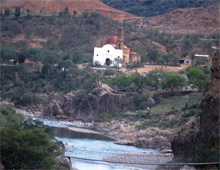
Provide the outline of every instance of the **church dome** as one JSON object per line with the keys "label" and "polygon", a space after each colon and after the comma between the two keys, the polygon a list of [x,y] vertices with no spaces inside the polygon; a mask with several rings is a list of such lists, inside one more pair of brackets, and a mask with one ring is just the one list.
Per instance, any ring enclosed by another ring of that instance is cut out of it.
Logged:
{"label": "church dome", "polygon": [[[105,43],[100,46],[102,47],[107,44],[110,44],[116,48],[117,38],[117,37],[118,36],[114,35],[110,37],[109,37]],[[125,45],[123,45],[123,48],[129,48]]]}
{"label": "church dome", "polygon": [[106,42],[105,44],[116,44],[117,40],[117,36],[116,35],[112,35],[114,36],[109,37]]}

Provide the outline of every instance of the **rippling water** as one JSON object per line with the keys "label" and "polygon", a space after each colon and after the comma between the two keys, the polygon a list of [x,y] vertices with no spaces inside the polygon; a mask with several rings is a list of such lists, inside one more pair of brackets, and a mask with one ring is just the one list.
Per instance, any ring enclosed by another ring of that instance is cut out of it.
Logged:
{"label": "rippling water", "polygon": [[102,161],[102,159],[120,154],[130,153],[149,152],[157,152],[157,150],[151,149],[140,148],[132,146],[122,145],[115,144],[111,139],[103,135],[97,134],[93,134],[77,132],[72,131],[68,129],[68,125],[63,124],[55,121],[48,121],[41,119],[46,125],[53,127],[56,139],[62,141],[66,145],[66,149],[65,156],[71,157],[72,166],[80,170],[139,170],[139,168],[131,167],[122,165],[118,165],[107,163]]}

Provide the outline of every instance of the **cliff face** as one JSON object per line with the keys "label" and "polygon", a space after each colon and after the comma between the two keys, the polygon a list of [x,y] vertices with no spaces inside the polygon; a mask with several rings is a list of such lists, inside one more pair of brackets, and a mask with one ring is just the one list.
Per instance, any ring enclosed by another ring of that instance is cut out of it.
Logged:
{"label": "cliff face", "polygon": [[194,158],[198,157],[199,154],[207,148],[216,148],[220,147],[220,54],[219,49],[212,60],[212,65],[211,72],[212,70],[211,80],[208,89],[203,98],[202,103],[202,113],[200,117],[200,122],[197,123],[195,122],[182,128],[178,134],[178,136],[172,141],[171,146],[176,160],[189,161],[195,161]]}
{"label": "cliff face", "polygon": [[78,97],[71,93],[64,96],[57,100],[53,100],[45,110],[44,113],[45,116],[60,118],[71,118],[75,120],[79,120],[88,121],[100,114],[105,113],[107,113],[112,114],[120,111],[121,110],[131,108],[135,108],[135,104],[134,99],[137,94],[132,93],[118,94],[112,93],[110,89],[105,87],[102,87],[96,90],[100,91],[98,95],[89,94],[89,99],[83,100],[84,99]]}

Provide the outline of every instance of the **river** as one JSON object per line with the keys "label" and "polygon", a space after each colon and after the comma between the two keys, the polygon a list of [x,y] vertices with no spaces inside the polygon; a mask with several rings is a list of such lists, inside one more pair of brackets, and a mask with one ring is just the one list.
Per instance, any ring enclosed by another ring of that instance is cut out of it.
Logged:
{"label": "river", "polygon": [[72,166],[80,170],[140,170],[140,168],[132,167],[128,165],[127,166],[123,165],[115,164],[108,163],[103,161],[103,159],[121,154],[146,152],[150,152],[155,153],[159,151],[152,149],[140,148],[132,146],[115,144],[113,140],[106,136],[96,133],[86,133],[70,130],[71,126],[60,122],[51,120],[40,119],[45,125],[53,127],[54,133],[56,139],[63,142],[66,147],[65,156],[71,157]]}

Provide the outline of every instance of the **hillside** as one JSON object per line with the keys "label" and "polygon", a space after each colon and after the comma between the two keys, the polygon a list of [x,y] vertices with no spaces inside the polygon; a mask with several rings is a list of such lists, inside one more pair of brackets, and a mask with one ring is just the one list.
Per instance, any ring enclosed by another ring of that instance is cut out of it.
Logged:
{"label": "hillside", "polygon": [[161,31],[178,34],[210,34],[217,33],[219,32],[220,20],[219,8],[215,6],[210,6],[206,7],[192,8],[178,9],[162,15],[148,18],[136,19],[126,19],[126,22],[129,22],[134,24],[139,27],[144,27],[148,29],[157,29]]}
{"label": "hillside", "polygon": [[28,9],[33,13],[51,13],[55,12],[59,13],[60,11],[64,11],[65,8],[68,7],[69,13],[73,15],[73,11],[75,11],[79,14],[81,14],[86,11],[91,12],[97,12],[105,16],[112,18],[120,20],[127,18],[131,18],[134,17],[133,15],[116,9],[110,7],[106,5],[98,0],[61,0],[63,1],[57,0],[8,0],[0,2],[1,6],[1,9],[9,8],[12,11],[14,11],[15,7],[20,6],[21,8],[21,12],[25,12],[26,14],[26,9]]}
{"label": "hillside", "polygon": [[168,0],[131,0],[100,0],[103,2],[107,5],[120,10],[130,13],[137,16],[146,17],[150,17],[160,15],[177,9],[182,8],[187,8],[202,7],[206,7],[210,5],[215,5],[220,2],[217,0]]}
{"label": "hillside", "polygon": [[[26,12],[26,9],[28,9],[33,13],[50,13],[63,11],[68,6],[69,13],[73,15],[73,11],[77,11],[78,14],[81,14],[86,11],[93,12],[97,12],[114,20],[117,20],[127,22],[139,28],[144,27],[148,29],[157,29],[163,32],[173,33],[178,34],[193,34],[191,33],[200,34],[209,34],[218,33],[219,31],[220,20],[219,15],[219,6],[212,6],[195,8],[191,8],[177,9],[165,14],[153,17],[146,18],[144,17],[138,17],[128,13],[110,7],[106,5],[98,0],[62,0],[64,1],[52,0],[43,1],[35,0],[21,0],[17,1],[13,0],[9,0],[0,2],[2,11],[6,8],[10,8],[13,12],[16,6],[21,6],[21,12]],[[139,10],[138,8],[135,10]]]}

